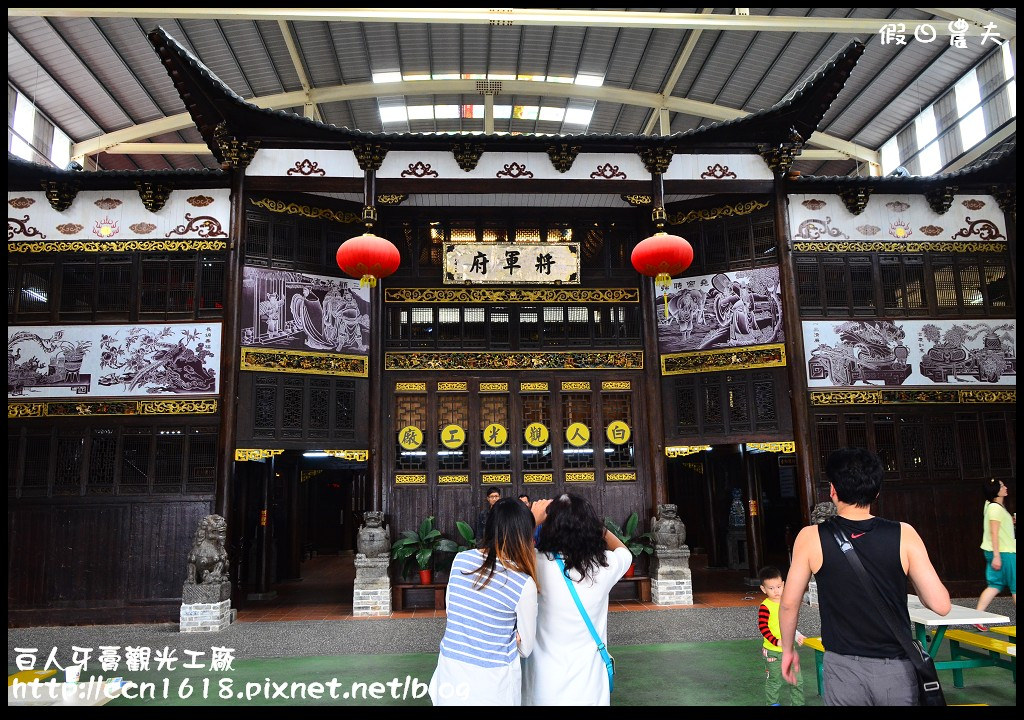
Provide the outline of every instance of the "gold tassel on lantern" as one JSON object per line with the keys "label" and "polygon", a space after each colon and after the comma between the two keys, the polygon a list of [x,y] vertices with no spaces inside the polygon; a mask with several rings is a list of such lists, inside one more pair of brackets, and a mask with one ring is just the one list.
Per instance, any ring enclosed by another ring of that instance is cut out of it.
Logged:
{"label": "gold tassel on lantern", "polygon": [[373,275],[369,274],[364,274],[360,280],[360,288],[367,286],[372,288],[376,286],[377,282],[377,278]]}
{"label": "gold tassel on lantern", "polygon": [[657,285],[662,288],[665,307],[665,317],[668,318],[669,314],[667,291],[671,284],[671,276],[667,273],[659,273],[655,279]]}

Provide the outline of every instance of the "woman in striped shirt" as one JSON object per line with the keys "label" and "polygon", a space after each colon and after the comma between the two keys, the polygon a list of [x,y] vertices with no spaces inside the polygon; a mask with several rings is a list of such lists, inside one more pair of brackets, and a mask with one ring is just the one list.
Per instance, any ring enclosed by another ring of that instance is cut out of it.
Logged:
{"label": "woman in striped shirt", "polygon": [[533,545],[534,516],[525,504],[514,498],[505,498],[496,502],[490,512],[481,548],[458,553],[453,562],[446,594],[446,628],[440,644],[438,664],[429,684],[429,694],[434,705],[521,705],[521,679],[520,658],[532,653],[536,631],[537,607],[536,557]]}

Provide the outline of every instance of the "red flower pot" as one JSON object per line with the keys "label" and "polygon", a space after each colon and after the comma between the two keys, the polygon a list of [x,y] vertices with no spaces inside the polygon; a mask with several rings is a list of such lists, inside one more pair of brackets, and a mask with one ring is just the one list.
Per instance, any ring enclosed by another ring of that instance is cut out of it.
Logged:
{"label": "red flower pot", "polygon": [[420,580],[421,584],[431,584],[432,580],[432,570],[428,569],[423,570],[419,570]]}
{"label": "red flower pot", "polygon": [[630,578],[634,577],[635,569],[635,561],[629,567],[623,577]]}

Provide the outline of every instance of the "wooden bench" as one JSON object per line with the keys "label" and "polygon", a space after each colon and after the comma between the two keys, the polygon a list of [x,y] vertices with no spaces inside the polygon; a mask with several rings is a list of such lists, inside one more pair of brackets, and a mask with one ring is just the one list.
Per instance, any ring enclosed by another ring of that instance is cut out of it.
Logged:
{"label": "wooden bench", "polygon": [[418,590],[427,591],[432,591],[434,609],[445,609],[445,598],[447,583],[432,583],[428,584],[418,583],[397,583],[392,586],[392,611],[402,611],[406,604],[406,596],[409,591],[414,591]]}
{"label": "wooden bench", "polygon": [[1015,639],[1016,633],[1016,625],[1009,625],[1007,626],[1002,626],[990,627],[988,631],[995,633],[1007,636]]}
{"label": "wooden bench", "polygon": [[[978,633],[960,630],[948,630],[944,637],[949,641],[951,659],[958,664],[952,669],[954,678],[954,687],[963,689],[963,668],[995,666],[1010,670],[1016,682],[1016,668],[1015,645],[1002,640]],[[980,653],[975,648],[985,651]]]}
{"label": "wooden bench", "polygon": [[[651,581],[650,577],[644,576],[636,576],[632,577],[624,577],[619,580],[613,588],[608,597],[612,600],[636,600],[647,603],[651,602]],[[623,590],[628,588],[628,593]]]}
{"label": "wooden bench", "polygon": [[818,695],[823,696],[824,681],[823,678],[823,660],[825,649],[823,645],[821,637],[806,637],[803,644],[804,647],[809,647],[815,651],[815,665]]}

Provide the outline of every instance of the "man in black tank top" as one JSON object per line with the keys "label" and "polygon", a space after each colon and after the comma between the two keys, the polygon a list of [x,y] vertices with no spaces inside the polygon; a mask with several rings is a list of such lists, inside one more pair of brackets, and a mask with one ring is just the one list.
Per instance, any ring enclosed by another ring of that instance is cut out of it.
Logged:
{"label": "man in black tank top", "polygon": [[[830,533],[819,526],[809,526],[800,532],[794,544],[792,563],[780,603],[780,626],[782,634],[782,673],[788,682],[795,682],[799,664],[793,645],[802,597],[812,574],[817,580],[821,617],[826,705],[916,705],[918,692],[915,670]],[[839,510],[835,521],[844,529],[880,595],[911,636],[906,581],[909,575],[923,604],[941,616],[950,610],[949,594],[938,577],[921,538],[910,525],[872,516],[869,509],[881,489],[884,471],[878,456],[862,448],[843,448],[832,453],[826,464],[831,498]]]}

